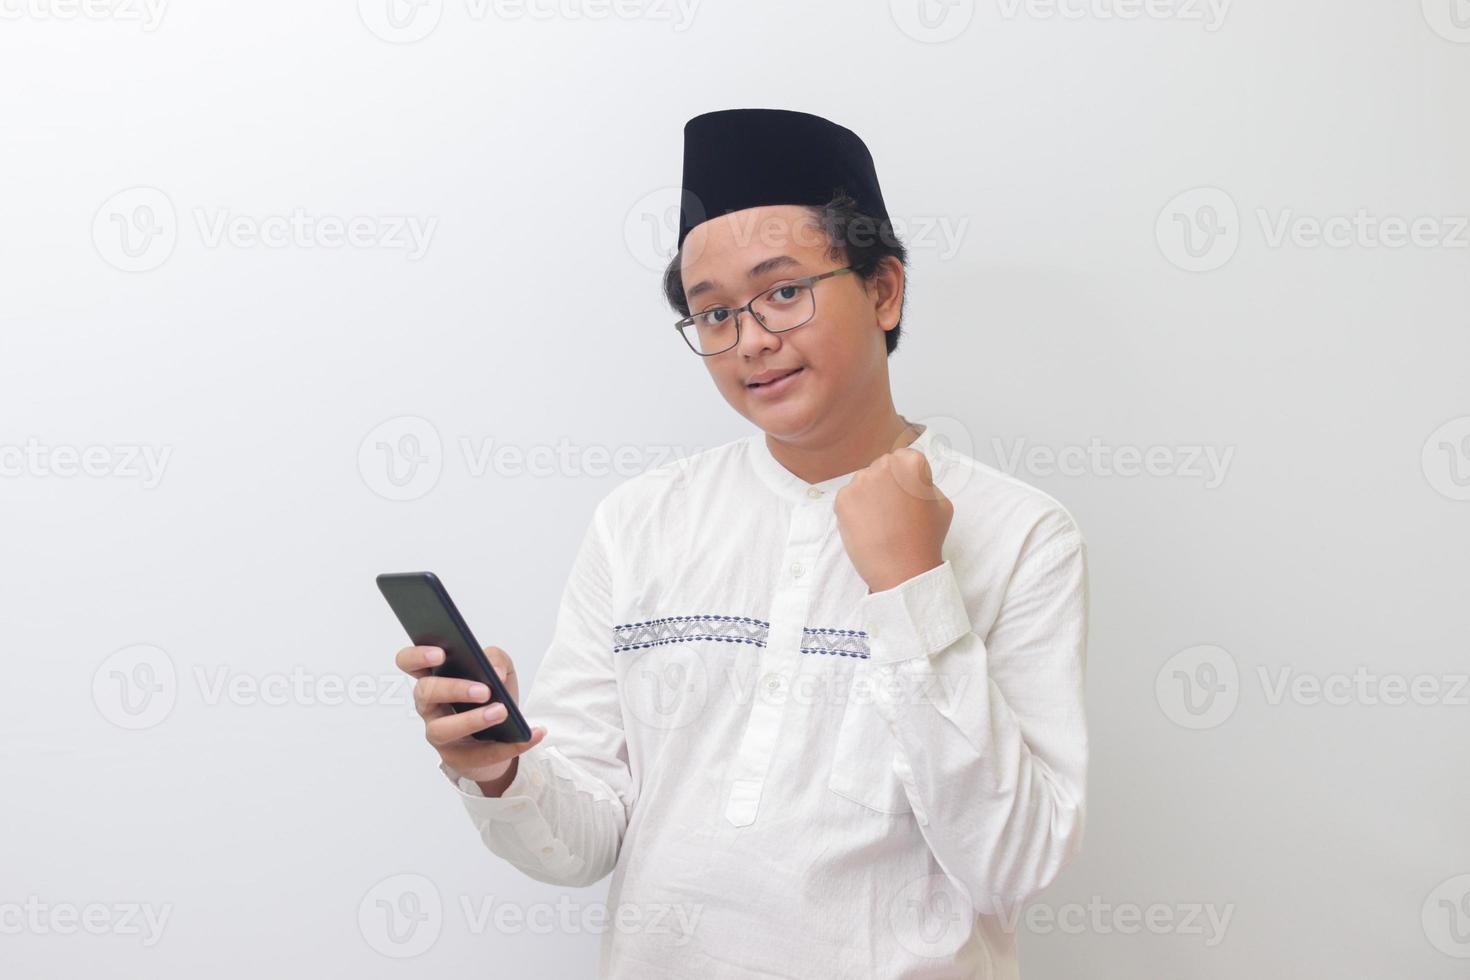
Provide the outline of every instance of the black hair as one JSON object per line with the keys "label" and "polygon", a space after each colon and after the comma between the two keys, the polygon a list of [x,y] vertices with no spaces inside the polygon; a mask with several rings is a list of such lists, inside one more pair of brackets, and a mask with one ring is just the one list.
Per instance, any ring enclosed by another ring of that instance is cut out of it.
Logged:
{"label": "black hair", "polygon": [[[852,267],[856,275],[866,282],[874,278],[884,259],[893,255],[907,269],[907,250],[896,234],[889,219],[870,216],[859,211],[855,199],[840,191],[824,205],[807,207],[826,234],[831,245],[830,257]],[[682,247],[673,257],[664,274],[663,287],[666,300],[682,317],[691,313],[685,296],[681,270]],[[886,353],[891,356],[898,346],[902,324],[902,310],[907,300],[907,290],[901,300],[899,321],[892,329],[885,332]]]}

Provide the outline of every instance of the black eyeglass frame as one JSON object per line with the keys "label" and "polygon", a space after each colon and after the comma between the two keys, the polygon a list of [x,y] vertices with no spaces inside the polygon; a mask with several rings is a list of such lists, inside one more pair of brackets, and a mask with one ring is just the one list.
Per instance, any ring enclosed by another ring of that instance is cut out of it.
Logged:
{"label": "black eyeglass frame", "polygon": [[[716,307],[679,319],[674,325],[681,337],[694,353],[703,357],[715,356],[739,346],[741,325],[739,313],[747,312],[769,332],[781,333],[796,329],[804,325],[814,317],[816,306],[814,285],[818,282],[845,273],[854,272],[851,266],[836,269],[823,273],[774,283],[764,288],[741,307]],[[755,302],[774,290],[793,285],[800,285],[812,289],[812,315],[801,323],[779,330],[771,330],[764,319],[752,308]],[[696,319],[723,310],[728,312],[735,318],[735,337],[729,347],[707,353],[700,351],[685,332],[686,328],[694,326]]]}

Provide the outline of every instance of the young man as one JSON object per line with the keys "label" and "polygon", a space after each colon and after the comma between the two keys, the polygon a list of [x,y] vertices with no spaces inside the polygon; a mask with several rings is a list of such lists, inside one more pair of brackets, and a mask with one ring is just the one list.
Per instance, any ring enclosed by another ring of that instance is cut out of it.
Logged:
{"label": "young man", "polygon": [[[502,707],[453,715],[448,703],[488,700],[483,686],[426,675],[442,652],[414,646],[399,653],[398,665],[414,674],[428,733],[488,848],[539,881],[585,887],[611,873],[601,967],[607,977],[1018,977],[1014,920],[1024,900],[1053,880],[1083,840],[1088,749],[1084,705],[1087,592],[1084,538],[1054,499],[955,451],[894,411],[887,360],[897,341],[905,283],[903,247],[895,241],[869,153],[856,134],[813,115],[776,110],[737,110],[700,115],[686,124],[681,245],[668,281],[683,340],[728,403],[762,431],[627,481],[599,502],[580,546],[549,646],[524,709],[545,726],[526,747],[476,743],[469,733],[504,720]],[[509,656],[494,646],[486,652],[515,691]]]}

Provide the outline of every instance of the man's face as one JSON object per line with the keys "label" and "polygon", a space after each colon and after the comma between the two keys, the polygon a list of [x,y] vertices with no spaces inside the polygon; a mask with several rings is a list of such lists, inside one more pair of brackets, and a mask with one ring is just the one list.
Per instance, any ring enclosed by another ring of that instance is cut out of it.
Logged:
{"label": "man's face", "polygon": [[[902,288],[902,268],[895,259],[868,285],[849,272],[819,282],[814,286],[815,314],[805,325],[773,335],[747,313],[740,314],[740,342],[729,351],[701,358],[723,396],[737,412],[776,437],[794,441],[830,438],[854,418],[861,419],[888,399],[885,331],[897,324]],[[691,314],[717,307],[735,307],[787,280],[828,272],[845,264],[845,259],[832,259],[829,239],[806,207],[783,205],[751,208],[707,221],[690,230],[683,247],[681,274]],[[796,370],[794,375],[767,388],[750,386],[754,377]]]}

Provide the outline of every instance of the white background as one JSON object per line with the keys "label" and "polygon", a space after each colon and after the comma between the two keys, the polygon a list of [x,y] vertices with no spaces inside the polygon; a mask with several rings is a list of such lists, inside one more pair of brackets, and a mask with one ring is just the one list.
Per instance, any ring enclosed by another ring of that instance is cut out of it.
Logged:
{"label": "white background", "polygon": [[[1470,726],[1466,544],[1470,544],[1470,341],[1467,337],[1470,9],[1462,0],[1239,2],[1092,0],[788,4],[732,2],[501,6],[432,0],[393,26],[384,1],[65,6],[66,0],[0,0],[0,464],[0,594],[6,669],[0,688],[0,960],[13,976],[591,976],[598,935],[479,923],[461,904],[595,906],[607,886],[569,892],[530,881],[483,850],[392,677],[401,633],[371,582],[378,571],[434,568],[485,641],[505,647],[534,675],[574,549],[595,502],[622,479],[596,452],[624,450],[625,473],[749,433],[672,331],[657,275],[671,247],[684,120],[710,109],[769,105],[817,112],[856,130],[872,148],[890,211],[908,229],[913,258],[904,344],[891,363],[897,408],[1061,498],[1089,538],[1092,580],[1090,811],[1084,851],[1021,923],[1022,970],[1032,978],[1463,977],[1470,969]],[[424,897],[427,920],[411,944],[387,934],[380,899],[402,909],[405,891]],[[248,236],[296,213],[316,231],[266,246]],[[492,452],[542,453],[564,443],[566,456],[535,476]],[[413,451],[426,462],[397,487],[380,444]],[[365,240],[332,246],[332,225],[355,217]],[[126,913],[130,904],[167,916],[160,936]],[[403,248],[406,220],[431,230],[420,251]],[[1392,705],[1394,679],[1429,696]],[[1418,218],[1419,243],[1383,243]],[[354,682],[360,703],[320,704]],[[101,934],[61,931],[85,912]],[[1125,473],[1153,446],[1153,472]],[[1313,242],[1313,223],[1346,236]]]}

